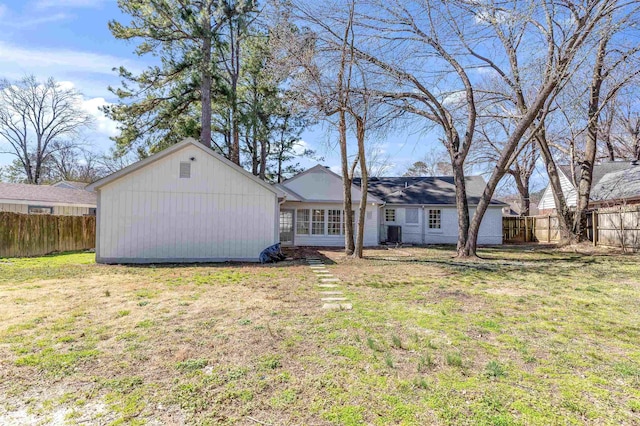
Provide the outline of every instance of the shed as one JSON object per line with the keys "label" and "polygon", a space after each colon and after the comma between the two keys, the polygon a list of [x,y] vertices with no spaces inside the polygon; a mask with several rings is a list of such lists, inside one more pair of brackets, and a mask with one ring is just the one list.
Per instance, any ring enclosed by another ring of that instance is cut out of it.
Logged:
{"label": "shed", "polygon": [[96,261],[100,263],[163,263],[241,261],[257,261],[262,250],[278,241],[278,193],[276,189],[193,139],[190,138],[93,183],[87,189],[97,191],[98,199],[96,249]]}

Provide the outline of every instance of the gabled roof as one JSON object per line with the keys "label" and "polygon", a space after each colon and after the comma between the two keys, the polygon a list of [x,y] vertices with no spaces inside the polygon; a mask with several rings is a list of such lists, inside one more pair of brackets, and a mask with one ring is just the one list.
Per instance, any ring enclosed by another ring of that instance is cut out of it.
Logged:
{"label": "gabled roof", "polygon": [[187,138],[182,141],[174,145],[122,169],[88,185],[86,189],[92,191],[99,189],[104,186],[137,170],[147,166],[184,148],[190,145],[194,146],[228,166],[235,169],[240,173],[244,174],[248,178],[272,192],[280,196],[279,191],[272,185],[263,181],[236,164],[216,153],[211,149],[203,145],[192,138]]}
{"label": "gabled roof", "polygon": [[[455,205],[456,201],[454,180],[453,176],[442,176],[438,177],[387,177],[371,178],[368,183],[368,191],[389,204],[432,205]],[[468,202],[472,205],[478,204],[485,187],[484,179],[480,176],[468,176],[465,181]],[[504,203],[497,200],[491,200],[490,205],[504,205]],[[354,184],[361,185],[361,179],[354,179]]]}
{"label": "gabled roof", "polygon": [[623,170],[608,173],[595,184],[590,195],[591,200],[596,201],[621,200],[640,197],[640,165],[628,167]]}
{"label": "gabled roof", "polygon": [[0,202],[6,203],[27,204],[37,204],[54,205],[58,204],[67,205],[73,205],[89,207],[95,207],[97,203],[95,193],[83,190],[62,188],[46,185],[39,185],[8,183],[0,183]]}
{"label": "gabled roof", "polygon": [[[610,173],[617,172],[631,168],[632,166],[631,162],[627,161],[609,161],[598,164],[595,164],[593,168],[592,187],[593,187],[606,175]],[[569,180],[573,186],[579,179],[580,168],[577,165],[574,169],[576,174],[572,180],[571,173],[571,165],[559,165],[558,168]]]}
{"label": "gabled roof", "polygon": [[[285,187],[287,191],[293,193],[298,200],[291,199],[287,197],[288,200],[295,201],[316,201],[314,200],[308,200],[296,193],[291,190],[285,185],[307,174],[317,172],[322,172],[334,177],[342,181],[342,176],[339,175],[331,170],[327,167],[318,164],[317,165],[297,174],[290,178],[284,181],[280,186]],[[369,197],[368,202],[382,204],[383,200],[375,194],[368,190]],[[352,189],[361,190],[359,183],[357,185],[355,177],[352,183]]]}
{"label": "gabled roof", "polygon": [[88,183],[84,182],[72,181],[62,180],[60,181],[55,183],[50,186],[56,187],[72,189],[76,189],[80,190],[85,189],[88,184]]}

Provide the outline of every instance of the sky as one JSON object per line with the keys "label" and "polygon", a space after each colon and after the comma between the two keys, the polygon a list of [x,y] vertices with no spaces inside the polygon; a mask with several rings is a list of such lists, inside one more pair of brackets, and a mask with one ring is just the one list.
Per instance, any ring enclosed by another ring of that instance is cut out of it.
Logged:
{"label": "sky", "polygon": [[[124,66],[132,72],[141,72],[151,60],[134,54],[135,43],[114,38],[108,28],[108,22],[112,20],[127,22],[127,16],[121,13],[115,0],[0,0],[0,78],[15,80],[31,74],[42,80],[52,77],[66,86],[76,88],[83,96],[82,107],[94,117],[96,125],[83,137],[95,152],[107,152],[114,143],[108,138],[118,134],[117,124],[107,118],[98,108],[118,100],[108,90],[108,86],[119,87],[119,78],[113,68]],[[433,133],[417,131],[402,127],[377,136],[371,141],[381,158],[388,158],[389,166],[384,175],[402,175],[413,162],[423,159],[426,153],[444,149]],[[340,173],[340,158],[335,133],[330,133],[327,124],[307,128],[303,133],[299,153],[308,148],[316,151],[316,159],[298,158],[300,165],[307,168],[320,163]],[[0,167],[11,163],[15,157],[0,153]],[[6,150],[6,142],[0,141],[0,151]]]}
{"label": "sky", "polygon": [[[19,0],[0,2],[0,77],[14,80],[32,74],[41,79],[52,77],[68,86],[79,90],[83,96],[83,107],[95,117],[95,126],[84,138],[98,151],[107,151],[113,144],[109,137],[117,134],[117,126],[99,111],[99,107],[117,100],[108,90],[109,85],[116,87],[120,84],[114,67],[124,66],[133,71],[145,69],[147,60],[134,54],[135,43],[114,39],[107,26],[110,20],[126,21],[127,17],[121,13],[115,0]],[[376,146],[383,156],[388,156],[392,165],[388,174],[401,174],[415,161],[420,160],[431,145],[439,143],[422,135],[404,132],[395,132],[381,137]],[[328,135],[328,128],[319,125],[305,130],[302,136],[304,147],[314,149],[323,164],[339,172],[340,159],[334,136]],[[7,154],[0,154],[0,166],[9,164],[14,158]],[[302,165],[307,168],[314,165],[319,161],[308,159],[300,159]],[[0,152],[4,146],[4,142],[0,141]]]}

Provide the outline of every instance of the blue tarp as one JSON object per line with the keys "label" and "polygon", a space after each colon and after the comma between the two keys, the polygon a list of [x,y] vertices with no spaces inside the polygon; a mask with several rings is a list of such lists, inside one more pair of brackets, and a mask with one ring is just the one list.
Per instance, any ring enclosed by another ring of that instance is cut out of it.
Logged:
{"label": "blue tarp", "polygon": [[284,260],[286,256],[282,252],[280,243],[277,243],[271,246],[270,246],[263,250],[260,254],[259,259],[261,263],[273,263]]}

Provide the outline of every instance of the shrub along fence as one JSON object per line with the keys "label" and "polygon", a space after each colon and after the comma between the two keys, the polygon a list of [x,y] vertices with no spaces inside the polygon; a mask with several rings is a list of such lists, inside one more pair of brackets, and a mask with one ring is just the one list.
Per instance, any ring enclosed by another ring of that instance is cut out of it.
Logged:
{"label": "shrub along fence", "polygon": [[95,238],[96,220],[95,216],[68,216],[46,215],[33,215],[4,212],[0,212],[0,257],[15,257],[38,256],[56,252],[90,249],[95,247]]}
{"label": "shrub along fence", "polygon": [[[624,249],[636,250],[640,249],[640,206],[620,206],[619,207],[603,208],[590,212],[587,217],[587,227],[585,231],[588,239],[598,246],[618,247]],[[549,216],[515,217],[503,217],[503,242],[508,243],[534,242],[547,243],[556,243],[560,241],[560,230],[557,216]]]}

